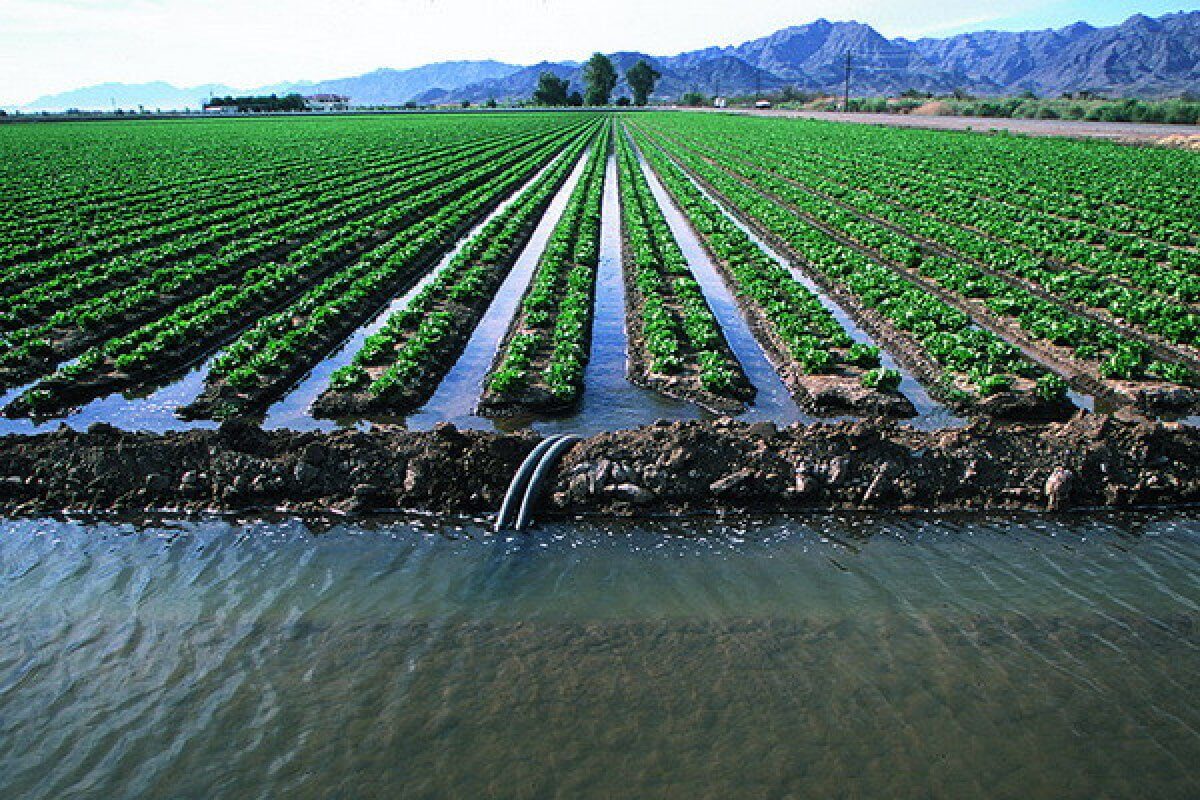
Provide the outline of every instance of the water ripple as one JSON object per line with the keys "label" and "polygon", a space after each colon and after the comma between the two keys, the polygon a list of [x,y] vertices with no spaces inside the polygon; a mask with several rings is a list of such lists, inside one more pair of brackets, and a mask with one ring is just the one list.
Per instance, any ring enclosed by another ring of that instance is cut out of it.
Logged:
{"label": "water ripple", "polygon": [[1196,796],[1200,743],[1200,579],[1200,518],[1185,514],[1112,516],[1040,518],[814,516],[797,519],[660,520],[633,524],[598,519],[548,525],[528,536],[493,536],[480,524],[431,518],[318,527],[295,520],[200,520],[142,524],[49,520],[0,522],[0,784],[11,797],[360,796],[922,796],[989,797]]}

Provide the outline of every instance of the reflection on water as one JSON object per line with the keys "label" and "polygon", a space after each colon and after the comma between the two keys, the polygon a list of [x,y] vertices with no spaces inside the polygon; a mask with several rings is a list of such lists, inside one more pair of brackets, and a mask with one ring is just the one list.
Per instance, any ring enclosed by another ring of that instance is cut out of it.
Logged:
{"label": "reflection on water", "polygon": [[491,537],[482,525],[428,519],[316,528],[303,522],[176,521],[145,526],[36,520],[0,523],[0,784],[6,797],[544,797],[1196,797],[1200,756],[1200,516],[898,519],[814,517],[794,521],[556,524],[527,536]]}

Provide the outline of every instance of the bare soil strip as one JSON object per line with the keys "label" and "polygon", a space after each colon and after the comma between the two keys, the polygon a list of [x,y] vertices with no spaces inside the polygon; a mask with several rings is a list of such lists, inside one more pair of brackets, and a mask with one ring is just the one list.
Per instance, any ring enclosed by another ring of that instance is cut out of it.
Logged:
{"label": "bare soil strip", "polygon": [[[956,431],[922,432],[894,424],[863,421],[788,427],[726,420],[666,423],[596,435],[575,446],[556,470],[546,499],[549,508],[560,513],[603,512],[633,514],[727,511],[800,511],[842,509],[907,512],[998,509],[1058,510],[1101,507],[1176,506],[1200,502],[1200,430],[1177,425],[1082,413],[1064,423],[999,425],[981,420]],[[0,437],[0,513],[15,515],[70,511],[106,513],[167,510],[278,511],[293,513],[358,513],[405,509],[463,513],[495,511],[516,467],[538,441],[536,435],[462,432],[447,424],[425,433],[344,430],[332,433],[267,431],[239,420],[212,430],[162,434],[124,432],[100,422],[84,433],[66,429],[50,434]]]}
{"label": "bare soil strip", "polygon": [[792,117],[892,127],[907,127],[937,130],[967,131],[987,134],[999,131],[1036,136],[1075,138],[1097,138],[1129,143],[1154,144],[1177,136],[1200,136],[1200,126],[1188,125],[1028,119],[952,116],[919,116],[900,114],[852,113],[778,110],[738,112],[754,115]]}

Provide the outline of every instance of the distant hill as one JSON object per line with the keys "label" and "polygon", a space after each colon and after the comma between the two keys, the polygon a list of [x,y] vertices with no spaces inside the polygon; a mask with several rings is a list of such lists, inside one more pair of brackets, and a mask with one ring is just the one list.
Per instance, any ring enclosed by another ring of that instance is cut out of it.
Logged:
{"label": "distant hill", "polygon": [[[1031,91],[1044,96],[1079,90],[1152,96],[1200,91],[1200,10],[1152,18],[1136,14],[1118,26],[1097,28],[1081,22],[1054,30],[1015,32],[984,31],[942,38],[888,39],[864,23],[819,21],[787,28],[736,46],[707,48],[671,56],[654,56],[633,52],[611,53],[619,74],[643,57],[663,73],[654,97],[668,100],[692,90],[708,94],[744,93],[790,85],[801,89],[839,92],[844,82],[846,54],[851,56],[853,94],[895,93],[911,88],[942,93],[960,89],[978,94],[1008,94]],[[355,104],[447,103],[529,99],[541,73],[549,70],[581,90],[581,65],[575,62],[548,62],[522,67],[491,61],[453,61],[405,70],[382,69],[356,77],[303,84],[282,84],[251,91],[331,92],[348,95]],[[195,107],[211,93],[226,94],[238,91],[218,85],[178,89],[162,82],[137,85],[106,84],[42,98],[27,106],[27,110],[102,109],[118,107],[174,108]],[[617,86],[617,97],[629,92],[623,82]]]}
{"label": "distant hill", "polygon": [[356,77],[320,82],[307,91],[333,93],[347,95],[358,105],[399,105],[414,99],[421,94],[435,88],[449,91],[480,82],[502,80],[523,68],[495,61],[454,61],[438,63],[406,70],[381,69]]}
{"label": "distant hill", "polygon": [[945,39],[923,39],[904,43],[938,69],[970,75],[973,89],[1014,92],[1027,90],[1046,95],[1089,89],[1105,92],[1157,95],[1200,90],[1200,12],[1169,14],[1154,20],[1139,13],[1117,26],[1098,29],[1081,22],[1060,29],[1016,33],[992,32],[965,34]]}
{"label": "distant hill", "polygon": [[163,81],[141,84],[106,83],[42,97],[23,107],[27,111],[61,111],[69,109],[92,110],[134,109],[140,106],[150,110],[160,109],[167,110],[200,107],[210,96],[237,93],[236,89],[220,84],[211,84],[187,88],[178,88]]}
{"label": "distant hill", "polygon": [[[801,89],[839,93],[844,85],[846,54],[851,56],[853,94],[889,94],[911,88],[938,93],[960,89],[979,94],[1012,94],[1028,91],[1048,95],[1081,90],[1151,96],[1200,90],[1200,12],[1185,12],[1153,19],[1137,14],[1116,27],[1096,28],[1081,22],[1056,30],[1017,32],[979,32],[938,39],[888,39],[866,24],[823,20],[788,28],[736,46],[707,48],[667,57],[614,53],[614,60],[630,55],[647,58],[663,75],[654,95],[661,99],[675,98],[689,89],[708,93],[742,93],[788,85]],[[543,68],[579,82],[579,69],[552,64],[527,68],[501,81],[486,82],[420,96],[426,102],[529,98]]]}
{"label": "distant hill", "polygon": [[521,68],[494,61],[454,61],[428,65],[406,70],[380,69],[360,76],[316,82],[282,83],[239,90],[219,83],[187,88],[178,88],[166,83],[129,84],[109,83],[39,98],[22,108],[29,111],[60,111],[72,108],[84,110],[106,110],[115,107],[128,109],[143,106],[148,109],[197,109],[212,96],[247,94],[334,93],[348,95],[357,104],[402,104],[434,86],[452,90],[469,84],[502,78]]}

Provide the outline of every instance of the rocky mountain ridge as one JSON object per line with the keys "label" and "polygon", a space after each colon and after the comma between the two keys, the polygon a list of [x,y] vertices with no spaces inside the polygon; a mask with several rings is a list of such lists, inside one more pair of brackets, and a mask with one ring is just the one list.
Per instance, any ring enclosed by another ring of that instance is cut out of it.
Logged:
{"label": "rocky mountain ridge", "polygon": [[[609,54],[620,73],[643,57],[663,74],[654,94],[657,99],[673,99],[690,90],[710,94],[737,94],[790,86],[809,91],[841,92],[849,56],[853,95],[893,94],[910,88],[940,93],[958,90],[987,95],[1013,94],[1030,91],[1043,96],[1085,90],[1112,95],[1165,96],[1200,91],[1200,10],[1151,18],[1138,13],[1116,26],[1096,27],[1080,22],[1057,29],[1018,32],[982,31],[941,38],[888,39],[864,23],[819,21],[786,28],[736,46],[711,47],[664,57],[629,51]],[[575,62],[548,62],[523,67],[494,61],[453,61],[404,70],[382,69],[350,78],[259,87],[248,92],[330,92],[348,95],[355,104],[449,103],[522,100],[530,97],[541,73],[548,70],[568,80],[574,90],[582,87],[582,64]],[[229,87],[213,84],[181,90],[161,82],[136,85],[108,84],[42,98],[24,107],[28,110],[134,108],[195,108],[212,94],[240,93]],[[617,86],[617,96],[629,93],[623,83]]]}

